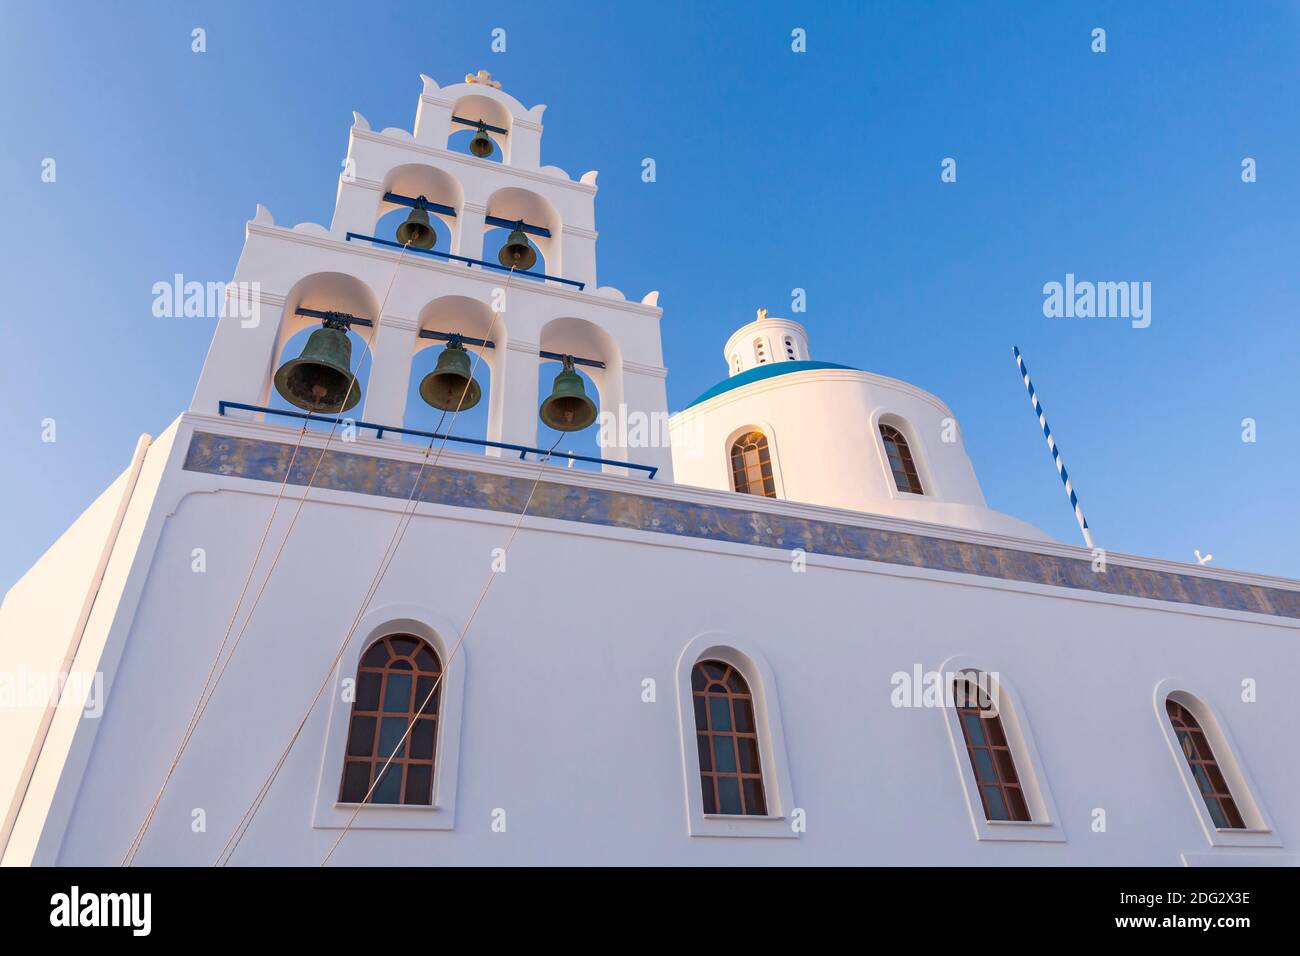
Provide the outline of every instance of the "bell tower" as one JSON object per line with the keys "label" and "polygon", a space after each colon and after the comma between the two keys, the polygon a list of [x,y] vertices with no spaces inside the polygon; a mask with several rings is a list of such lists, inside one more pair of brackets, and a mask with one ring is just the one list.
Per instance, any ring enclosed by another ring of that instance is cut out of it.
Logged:
{"label": "bell tower", "polygon": [[[285,363],[300,358],[331,380],[302,384],[302,369],[280,375],[308,392],[329,393],[337,374],[348,375],[338,330],[349,327],[366,345],[350,356],[353,375],[365,360],[370,371],[357,407],[344,413],[368,424],[401,428],[408,397],[412,358],[430,345],[476,353],[489,370],[487,441],[537,447],[542,363],[548,383],[567,358],[596,385],[595,403],[604,415],[646,414],[652,421],[667,410],[657,291],[634,300],[596,280],[595,170],[574,179],[563,169],[541,164],[542,105],[527,108],[483,70],[445,88],[425,75],[412,129],[374,129],[355,111],[330,224],[281,225],[259,204],[227,294],[244,300],[220,319],[190,408],[193,412],[272,420],[262,410]],[[601,428],[600,453],[606,472],[644,476],[648,471],[621,468],[624,461],[658,468],[657,480],[671,481],[671,454],[667,447],[628,447],[628,428]],[[305,328],[331,331],[336,338],[317,341],[300,356],[285,354],[288,340]],[[573,411],[574,382],[581,393],[581,376],[562,377],[565,393],[549,407]],[[443,394],[449,381],[461,383],[455,401],[467,400],[474,390],[466,380],[445,377],[430,385],[429,394]],[[408,216],[395,235],[378,235],[380,218],[398,209]],[[493,230],[510,231],[500,253],[485,253],[485,237]],[[461,130],[475,133],[465,149],[454,146]],[[320,410],[279,389],[286,399],[314,413]],[[592,415],[546,420],[576,425]],[[453,376],[465,363],[448,361]],[[401,437],[383,430],[381,441]]]}

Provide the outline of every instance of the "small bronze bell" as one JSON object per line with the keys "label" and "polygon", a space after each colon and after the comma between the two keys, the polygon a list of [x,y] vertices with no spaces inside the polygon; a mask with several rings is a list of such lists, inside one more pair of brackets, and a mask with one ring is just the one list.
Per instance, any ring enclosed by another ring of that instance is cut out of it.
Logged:
{"label": "small bronze bell", "polygon": [[532,268],[537,258],[536,253],[528,241],[522,229],[523,223],[521,219],[509,236],[507,241],[501,248],[498,254],[499,261],[503,266],[512,267],[520,271],[526,271]]}
{"label": "small bronze bell", "polygon": [[432,249],[436,242],[436,233],[431,225],[429,214],[423,206],[426,198],[422,196],[418,198],[421,205],[412,209],[405,221],[398,228],[396,232],[397,241],[403,245],[409,245],[422,249]]}
{"label": "small bronze bell", "polygon": [[276,390],[289,403],[311,412],[341,413],[357,405],[361,397],[361,388],[350,371],[351,343],[344,328],[328,322],[325,326],[312,332],[299,357],[283,364],[273,377]]}
{"label": "small bronze bell", "polygon": [[585,393],[583,380],[574,369],[572,356],[565,356],[563,370],[555,378],[551,395],[546,398],[540,407],[539,414],[543,423],[555,430],[565,432],[578,431],[591,425],[597,419],[597,406]]}
{"label": "small bronze bell", "polygon": [[471,141],[469,148],[472,154],[481,158],[485,158],[491,155],[493,151],[493,141],[488,135],[485,123],[480,122],[478,125],[478,131]]}
{"label": "small bronze bell", "polygon": [[445,411],[465,411],[477,405],[481,397],[481,388],[470,373],[471,368],[470,359],[459,335],[454,335],[438,358],[435,369],[423,378],[419,387],[419,394],[425,402],[435,408]]}

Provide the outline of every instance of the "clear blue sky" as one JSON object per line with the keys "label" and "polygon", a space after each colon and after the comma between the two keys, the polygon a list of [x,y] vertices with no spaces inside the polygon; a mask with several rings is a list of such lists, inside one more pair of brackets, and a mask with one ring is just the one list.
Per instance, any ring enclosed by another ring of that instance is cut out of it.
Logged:
{"label": "clear blue sky", "polygon": [[[548,103],[542,161],[578,174],[599,169],[600,280],[636,297],[660,289],[670,405],[677,410],[726,374],[721,345],[760,305],[786,315],[793,287],[806,288],[813,355],[910,381],[941,396],[955,410],[988,501],[1073,544],[1079,535],[1010,356],[1013,343],[1023,350],[1100,546],[1189,562],[1198,548],[1220,566],[1300,577],[1297,492],[1300,227],[1300,5],[1293,3],[734,3],[514,4],[4,3],[0,28],[4,287],[0,588],[7,588],[125,466],[139,432],[159,433],[188,403],[212,333],[212,320],[153,318],[151,285],[178,272],[200,281],[229,279],[257,201],[282,223],[329,222],[353,108],[377,128],[412,125],[422,71],[445,84],[485,67],[526,104]],[[1044,318],[1042,286],[1070,272],[1089,280],[1152,282],[1152,326],[1137,331],[1122,319]],[[1258,183],[1241,183],[1242,157],[1258,160]],[[1108,52],[1090,52],[1090,30],[1106,28]],[[958,160],[958,182],[939,182],[944,157]],[[191,53],[190,30],[206,28],[208,52]],[[489,52],[492,28],[507,30],[507,53]],[[790,51],[792,28],[807,29],[807,53]],[[42,419],[57,420],[57,443],[41,443]],[[57,159],[57,183],[41,182],[43,158]],[[1244,417],[1257,419],[1258,442],[1241,442]],[[656,159],[658,182],[641,182],[641,160]]]}

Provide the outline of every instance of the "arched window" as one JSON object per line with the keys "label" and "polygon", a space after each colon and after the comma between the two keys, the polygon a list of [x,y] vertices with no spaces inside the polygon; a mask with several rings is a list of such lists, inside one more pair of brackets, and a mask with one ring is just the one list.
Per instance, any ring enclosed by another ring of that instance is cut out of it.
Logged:
{"label": "arched window", "polygon": [[[374,643],[361,658],[350,720],[339,802],[356,803],[431,805],[442,665],[436,653],[425,641],[410,635],[390,635]],[[371,789],[381,771],[383,778]]]}
{"label": "arched window", "polygon": [[795,348],[793,337],[788,335],[784,337],[784,345],[787,359],[793,361],[797,359],[796,346]]}
{"label": "arched window", "polygon": [[766,350],[766,341],[761,337],[754,340],[754,345],[755,357],[758,364],[764,364],[768,362],[768,356]]}
{"label": "arched window", "polygon": [[732,364],[734,374],[739,374],[742,370],[742,364],[740,354],[738,352],[732,356]]}
{"label": "arched window", "polygon": [[892,473],[898,490],[918,494],[924,494],[916,465],[906,438],[900,430],[892,426],[882,423],[879,427]]}
{"label": "arched window", "polygon": [[957,679],[953,685],[954,703],[987,820],[1010,821],[1030,821],[1031,817],[1001,720],[987,692],[976,681]]}
{"label": "arched window", "polygon": [[692,689],[703,800],[703,810],[705,814],[766,815],[766,804],[752,697],[748,684],[742,675],[731,665],[715,660],[699,661],[692,670]]}
{"label": "arched window", "polygon": [[1204,731],[1190,710],[1171,698],[1166,698],[1166,711],[1178,742],[1215,827],[1223,829],[1244,829],[1246,825],[1214,756]]}
{"label": "arched window", "polygon": [[765,435],[759,431],[751,431],[739,437],[733,444],[730,453],[734,487],[737,492],[776,498],[776,494],[769,448]]}

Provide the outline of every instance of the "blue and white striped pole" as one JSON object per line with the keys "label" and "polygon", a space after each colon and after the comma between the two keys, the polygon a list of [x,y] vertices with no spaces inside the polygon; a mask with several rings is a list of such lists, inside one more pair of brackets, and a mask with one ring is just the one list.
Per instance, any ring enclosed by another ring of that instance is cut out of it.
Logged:
{"label": "blue and white striped pole", "polygon": [[1092,536],[1060,454],[1045,418],[1045,414],[1037,397],[1022,356],[1018,347],[1013,346],[1013,352],[1017,366],[1023,378],[1034,412],[1038,419],[1057,469],[1067,493],[1086,545],[1091,550],[1094,546]]}

